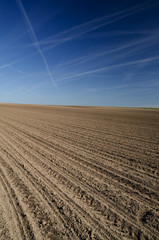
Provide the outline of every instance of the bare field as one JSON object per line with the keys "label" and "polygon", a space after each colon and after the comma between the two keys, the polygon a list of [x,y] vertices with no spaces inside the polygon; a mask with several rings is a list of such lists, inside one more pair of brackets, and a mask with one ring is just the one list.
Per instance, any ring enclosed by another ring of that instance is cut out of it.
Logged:
{"label": "bare field", "polygon": [[119,108],[60,106],[47,106],[4,104],[0,104],[0,240],[8,240],[35,239],[39,240],[70,239],[74,240],[79,239],[109,240],[118,239],[159,240],[159,111],[142,109]]}

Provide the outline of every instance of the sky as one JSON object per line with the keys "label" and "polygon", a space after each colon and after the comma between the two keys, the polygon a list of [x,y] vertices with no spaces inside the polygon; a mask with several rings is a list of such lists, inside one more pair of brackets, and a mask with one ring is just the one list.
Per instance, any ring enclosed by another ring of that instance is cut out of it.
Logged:
{"label": "sky", "polygon": [[11,103],[43,104],[56,105],[78,105],[101,106],[140,107],[159,107],[159,0],[153,0],[64,0],[0,0],[0,102]]}

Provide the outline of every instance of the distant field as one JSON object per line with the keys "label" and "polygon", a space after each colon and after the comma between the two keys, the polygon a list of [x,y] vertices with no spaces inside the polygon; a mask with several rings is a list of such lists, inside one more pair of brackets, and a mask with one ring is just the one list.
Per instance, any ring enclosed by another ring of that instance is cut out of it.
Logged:
{"label": "distant field", "polygon": [[153,111],[149,109],[92,107],[20,105],[12,104],[0,104],[0,238],[5,240],[12,239],[18,240],[25,239],[49,240],[59,239],[80,239],[109,240],[118,239],[155,240],[159,239],[159,111]]}
{"label": "distant field", "polygon": [[159,108],[139,108],[141,109],[154,110],[159,110]]}

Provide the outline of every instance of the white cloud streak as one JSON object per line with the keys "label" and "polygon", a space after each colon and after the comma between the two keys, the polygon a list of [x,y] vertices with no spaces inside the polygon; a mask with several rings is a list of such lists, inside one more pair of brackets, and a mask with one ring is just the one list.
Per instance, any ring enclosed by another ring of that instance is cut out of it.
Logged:
{"label": "white cloud streak", "polygon": [[108,90],[115,90],[128,88],[132,87],[131,88],[136,90],[137,89],[141,90],[142,89],[146,89],[150,87],[159,86],[159,80],[157,79],[152,79],[154,80],[147,79],[149,80],[144,81],[146,80],[139,82],[135,82],[135,85],[132,81],[131,85],[130,83],[124,83],[119,85],[111,86],[96,88],[89,88],[85,90],[88,92],[98,92]]}
{"label": "white cloud streak", "polygon": [[46,68],[48,74],[51,81],[57,90],[57,86],[54,80],[53,79],[52,75],[50,70],[46,59],[39,45],[38,41],[31,23],[26,13],[21,1],[20,0],[16,0],[18,6],[23,16],[27,27],[29,28],[30,32],[30,36],[34,44],[34,45],[39,53],[41,57]]}
{"label": "white cloud streak", "polygon": [[127,66],[142,64],[146,64],[154,61],[159,60],[159,55],[157,56],[151,57],[137,60],[124,63],[120,64],[116,64],[109,66],[107,66],[100,68],[92,70],[79,73],[73,74],[69,76],[59,79],[56,81],[61,81],[74,78],[81,77],[87,75],[89,75],[95,73],[104,71],[108,71],[114,69]]}
{"label": "white cloud streak", "polygon": [[[45,39],[38,42],[39,46],[41,46],[43,52],[49,50],[58,46],[61,44],[74,39],[82,36],[86,33],[88,33],[97,29],[103,26],[108,25],[114,22],[134,14],[144,10],[156,4],[149,1],[144,2],[146,3],[140,4],[139,4],[134,7],[117,12],[110,15],[104,16],[84,23],[65,30],[50,37]],[[140,47],[135,49],[134,50],[137,51],[154,43],[155,38],[156,40],[155,31],[150,37],[142,38],[119,47],[112,49],[104,51],[103,50],[86,56],[71,60],[67,61],[65,61],[59,65],[62,67],[66,65],[71,64],[72,67],[75,66],[79,65],[97,58],[100,57],[126,49],[131,48],[131,53],[133,51],[132,47],[137,46],[135,45],[140,45]],[[123,55],[127,55],[127,53],[121,54]]]}
{"label": "white cloud streak", "polygon": [[70,41],[79,37],[89,32],[91,32],[98,29],[102,27],[113,23],[120,20],[137,13],[146,9],[151,6],[149,5],[147,1],[146,3],[142,4],[138,4],[137,6],[111,14],[112,15],[107,15],[90,21],[65,30],[46,39],[39,41],[40,46],[44,45],[43,51],[45,51],[55,47],[65,42]]}
{"label": "white cloud streak", "polygon": [[21,70],[11,66],[8,66],[8,68],[19,73],[27,75],[27,73]]}
{"label": "white cloud streak", "polygon": [[0,64],[0,69],[4,69],[9,67],[15,64],[17,61],[15,61],[10,63],[9,63],[1,65]]}
{"label": "white cloud streak", "polygon": [[[151,35],[153,36],[137,39],[135,42],[134,40],[128,43],[115,48],[111,48],[110,50],[103,50],[103,49],[95,53],[92,53],[88,55],[77,58],[67,61],[64,62],[60,67],[66,66],[71,64],[72,67],[75,66],[81,65],[82,64],[93,60],[100,57],[115,53],[122,51],[121,55],[117,54],[119,55],[115,56],[115,60],[116,60],[122,56],[130,54],[132,52],[138,52],[142,49],[147,48],[147,47],[155,44],[158,39],[158,35]],[[111,59],[109,56],[109,63]],[[123,50],[126,50],[126,52],[124,51],[123,53]]]}

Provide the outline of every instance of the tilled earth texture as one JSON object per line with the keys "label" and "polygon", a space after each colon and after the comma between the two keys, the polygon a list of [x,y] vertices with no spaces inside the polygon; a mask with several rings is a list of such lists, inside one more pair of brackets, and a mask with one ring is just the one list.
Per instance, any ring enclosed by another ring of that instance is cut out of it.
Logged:
{"label": "tilled earth texture", "polygon": [[96,107],[54,106],[21,105],[10,104],[0,104],[0,240],[17,240],[32,239],[41,240],[80,239],[109,240],[118,239],[155,240],[159,239],[159,111],[151,109],[112,108]]}

